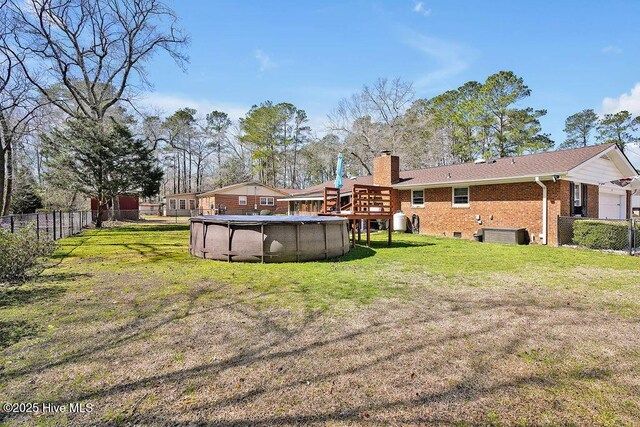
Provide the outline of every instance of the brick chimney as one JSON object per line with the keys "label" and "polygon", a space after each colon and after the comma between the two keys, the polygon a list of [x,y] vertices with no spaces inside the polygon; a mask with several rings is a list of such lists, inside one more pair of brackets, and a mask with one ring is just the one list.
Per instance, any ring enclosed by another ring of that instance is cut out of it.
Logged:
{"label": "brick chimney", "polygon": [[391,155],[391,151],[382,151],[380,156],[374,159],[373,170],[373,181],[375,185],[386,186],[390,186],[399,182],[399,156]]}

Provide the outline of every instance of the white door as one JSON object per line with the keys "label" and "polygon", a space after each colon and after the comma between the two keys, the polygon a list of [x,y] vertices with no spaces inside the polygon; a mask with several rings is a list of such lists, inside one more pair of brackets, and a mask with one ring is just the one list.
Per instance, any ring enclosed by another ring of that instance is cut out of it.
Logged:
{"label": "white door", "polygon": [[626,207],[625,196],[614,194],[601,192],[599,196],[599,218],[616,219],[622,219],[626,218],[625,211]]}

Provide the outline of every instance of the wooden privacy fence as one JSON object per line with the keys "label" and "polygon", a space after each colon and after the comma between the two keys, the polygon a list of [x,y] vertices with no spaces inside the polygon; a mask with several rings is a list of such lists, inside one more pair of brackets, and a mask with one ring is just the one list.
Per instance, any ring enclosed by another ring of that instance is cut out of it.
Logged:
{"label": "wooden privacy fence", "polygon": [[0,217],[0,228],[9,232],[14,233],[26,227],[33,227],[37,238],[48,238],[55,240],[71,236],[80,233],[84,228],[90,224],[92,219],[90,211],[74,211],[70,212],[56,211],[50,212],[43,212],[31,214],[19,214]]}

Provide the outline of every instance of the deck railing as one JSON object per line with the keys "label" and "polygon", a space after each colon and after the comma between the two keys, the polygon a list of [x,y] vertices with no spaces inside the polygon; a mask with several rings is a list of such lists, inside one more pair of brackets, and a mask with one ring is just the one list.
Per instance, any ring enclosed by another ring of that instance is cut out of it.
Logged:
{"label": "deck railing", "polygon": [[384,187],[368,185],[355,184],[352,190],[352,213],[358,215],[381,216],[392,215],[392,193],[393,189],[390,187]]}
{"label": "deck railing", "polygon": [[341,209],[340,202],[340,189],[336,188],[328,187],[324,187],[322,213],[325,214],[335,213],[339,213]]}

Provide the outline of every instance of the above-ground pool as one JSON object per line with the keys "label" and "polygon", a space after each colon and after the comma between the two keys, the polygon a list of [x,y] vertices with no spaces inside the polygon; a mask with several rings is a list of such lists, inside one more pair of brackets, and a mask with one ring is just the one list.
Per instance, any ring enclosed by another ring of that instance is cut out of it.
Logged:
{"label": "above-ground pool", "polygon": [[319,260],[340,257],[349,252],[349,237],[347,227],[347,219],[336,217],[308,216],[254,216],[232,215],[196,216],[190,219],[190,251],[191,255],[207,259],[246,262],[293,262]]}

